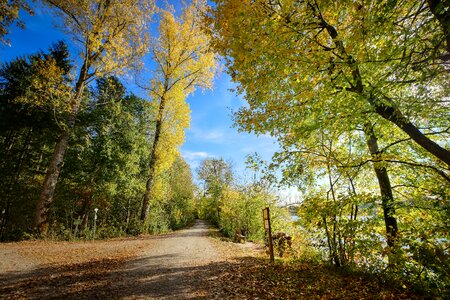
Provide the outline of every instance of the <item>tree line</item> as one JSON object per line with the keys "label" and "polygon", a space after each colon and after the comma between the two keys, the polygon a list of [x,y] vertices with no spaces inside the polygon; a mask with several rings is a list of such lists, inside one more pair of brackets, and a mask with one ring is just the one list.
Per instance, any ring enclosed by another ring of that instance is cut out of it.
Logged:
{"label": "tree line", "polygon": [[[46,52],[41,52],[4,63],[1,68],[1,127],[2,157],[1,166],[4,177],[1,184],[2,192],[0,227],[2,240],[22,238],[25,233],[43,236],[65,232],[76,235],[88,229],[88,219],[94,207],[99,208],[100,223],[107,222],[111,231],[128,232],[157,232],[185,226],[194,217],[192,175],[189,167],[179,154],[179,148],[184,140],[184,132],[190,122],[190,112],[185,98],[197,88],[210,88],[215,70],[215,54],[207,47],[209,38],[201,29],[200,18],[207,5],[204,1],[194,1],[177,16],[170,4],[161,9],[149,0],[111,1],[42,1],[43,8],[60,19],[63,29],[77,47],[79,53],[70,53],[65,42],[57,42]],[[141,70],[146,54],[151,56],[154,66],[145,75],[146,81],[139,84],[148,92],[148,100],[129,93],[119,79],[122,74]],[[31,7],[25,1],[8,1],[5,5],[6,18],[1,21],[2,37],[8,32],[8,26],[17,21],[19,8],[31,11]],[[157,35],[149,36],[155,15],[158,19]]]}
{"label": "tree line", "polygon": [[[99,228],[98,237],[116,236],[122,234],[136,234],[142,232],[139,212],[148,175],[149,149],[154,135],[155,113],[150,102],[129,93],[116,77],[98,78],[91,87],[84,92],[76,122],[70,134],[69,146],[64,158],[64,163],[55,194],[55,201],[49,212],[49,234],[62,238],[91,237],[93,209],[99,208]],[[1,151],[2,195],[1,236],[3,241],[20,239],[33,232],[33,222],[38,199],[55,144],[61,132],[68,112],[57,110],[53,104],[46,102],[41,107],[27,101],[35,94],[30,85],[39,75],[36,68],[50,60],[69,71],[70,65],[67,46],[60,41],[47,52],[18,59],[4,65],[0,71],[0,76],[5,80],[1,96],[1,130],[2,144]],[[159,216],[147,225],[150,231],[157,232],[183,226],[193,218],[193,186],[190,168],[182,158],[177,158],[162,177],[164,201],[154,203]]]}
{"label": "tree line", "polygon": [[291,217],[287,209],[279,206],[279,198],[276,194],[273,181],[269,180],[263,173],[260,166],[257,164],[248,162],[252,170],[252,180],[246,180],[239,178],[233,169],[231,162],[227,162],[222,158],[209,158],[202,161],[197,169],[197,176],[202,185],[197,196],[197,213],[200,218],[208,220],[219,228],[224,235],[237,242],[244,240],[249,241],[262,241],[266,239],[262,220],[262,210],[267,207],[271,208],[272,220],[272,227],[274,231],[284,231],[289,230],[292,226],[292,222]]}

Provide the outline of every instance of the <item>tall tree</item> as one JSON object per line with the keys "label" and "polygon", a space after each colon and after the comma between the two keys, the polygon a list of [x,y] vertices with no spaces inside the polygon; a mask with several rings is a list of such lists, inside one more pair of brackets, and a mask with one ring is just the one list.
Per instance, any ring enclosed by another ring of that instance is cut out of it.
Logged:
{"label": "tall tree", "polygon": [[197,88],[211,88],[215,69],[215,57],[209,46],[209,36],[202,31],[201,17],[207,7],[206,1],[199,0],[186,7],[180,17],[176,18],[171,10],[163,10],[160,15],[159,37],[154,43],[152,47],[153,58],[157,64],[151,84],[150,91],[156,113],[156,125],[153,143],[151,149],[149,168],[149,173],[142,205],[141,220],[145,221],[148,217],[150,198],[155,190],[155,184],[159,174],[168,169],[177,157],[179,148],[184,140],[184,130],[189,127],[190,119],[190,113],[186,98]]}
{"label": "tall tree", "polygon": [[55,198],[58,199],[53,210],[57,223],[71,224],[72,220],[80,219],[79,229],[84,228],[89,225],[88,218],[92,213],[92,209],[96,207],[100,209],[102,222],[108,227],[125,228],[139,219],[138,212],[144,185],[146,179],[145,172],[149,154],[148,145],[153,128],[151,121],[154,117],[150,107],[150,103],[127,92],[122,83],[116,77],[98,78],[94,87],[90,89],[88,101],[80,112],[66,156],[63,170],[61,174]]}
{"label": "tall tree", "polygon": [[70,88],[70,72],[72,68],[67,47],[63,42],[57,42],[47,52],[41,51],[36,54],[18,58],[4,64],[0,69],[0,144],[0,172],[2,179],[0,183],[0,209],[2,213],[0,219],[0,232],[1,238],[20,238],[20,234],[32,223],[32,208],[35,204],[35,195],[40,186],[42,168],[49,153],[48,149],[54,145],[54,140],[60,131],[57,123],[62,121],[67,114],[63,109],[66,105],[66,96]]}
{"label": "tall tree", "polygon": [[43,187],[36,210],[34,226],[42,235],[47,232],[49,220],[49,210],[53,201],[54,192],[64,160],[64,156],[67,148],[70,134],[76,121],[85,87],[96,77],[114,73],[121,73],[127,69],[136,67],[140,62],[140,58],[147,52],[149,24],[154,8],[152,0],[129,0],[125,1],[111,0],[47,0],[46,2],[64,22],[64,30],[70,34],[76,42],[80,44],[80,54],[81,60],[77,78],[68,102],[68,108],[69,114],[61,134],[58,139],[43,183]]}
{"label": "tall tree", "polygon": [[386,166],[381,165],[382,158],[378,143],[378,139],[373,128],[369,125],[365,125],[365,132],[369,151],[374,161],[373,166],[378,182],[380,190],[382,206],[385,224],[388,245],[392,248],[395,244],[395,241],[397,237],[398,228],[397,221],[395,214],[395,209],[394,198],[390,180]]}
{"label": "tall tree", "polygon": [[233,181],[233,174],[232,169],[230,164],[226,162],[223,158],[218,159],[214,158],[203,160],[197,170],[198,178],[204,182],[204,186],[205,192],[212,195],[218,193],[226,187],[230,186]]}
{"label": "tall tree", "polygon": [[[363,128],[371,128],[365,124],[381,124],[404,141],[413,140],[429,153],[422,158],[445,173],[450,163],[450,153],[445,147],[445,138],[448,134],[448,110],[445,98],[449,88],[442,82],[448,82],[448,72],[436,52],[443,52],[442,33],[434,31],[437,22],[429,22],[430,14],[424,7],[424,2],[406,1],[396,7],[394,2],[384,2],[364,1],[360,3],[311,0],[305,1],[223,1],[219,0],[213,14],[214,18],[210,20],[215,27],[215,47],[227,57],[227,63],[232,79],[239,83],[238,91],[244,94],[249,106],[240,109],[236,115],[236,122],[244,129],[261,133],[268,132],[277,137],[286,151],[300,140],[310,137],[318,127],[337,132],[349,132]],[[378,163],[386,158],[378,149],[378,139],[374,130],[365,133],[379,183],[390,246],[397,232],[392,193],[387,170]],[[424,104],[433,105],[434,110],[430,111]]]}
{"label": "tall tree", "polygon": [[234,179],[233,173],[231,165],[222,158],[218,159],[212,158],[203,160],[197,170],[197,174],[199,178],[204,184],[204,197],[209,201],[208,210],[208,218],[218,225],[221,219],[220,213],[222,201],[224,197],[226,190],[231,187]]}
{"label": "tall tree", "polygon": [[[431,12],[424,9],[424,1],[405,1],[396,6],[395,1],[333,2],[316,0],[300,1],[248,1],[218,0],[214,15],[216,34],[216,47],[222,54],[234,58],[227,61],[232,78],[240,83],[238,90],[244,92],[251,105],[247,111],[263,110],[267,114],[273,114],[280,111],[279,100],[291,102],[289,109],[323,105],[324,101],[331,101],[331,97],[343,115],[353,111],[353,119],[360,118],[361,125],[368,114],[375,114],[395,125],[439,162],[450,166],[450,152],[437,140],[430,138],[429,133],[422,128],[421,120],[425,118],[434,123],[433,129],[444,128],[449,124],[444,124],[446,106],[444,98],[447,92],[448,73],[445,65],[437,54],[445,49],[442,31],[436,29],[439,25],[437,21],[430,21]],[[426,101],[436,109],[432,113],[424,107]]]}
{"label": "tall tree", "polygon": [[193,182],[192,173],[189,165],[182,157],[178,157],[171,167],[168,172],[168,186],[169,186],[167,195],[168,203],[167,201],[168,212],[170,219],[170,225],[172,229],[176,229],[186,225],[194,218],[194,190],[195,186]]}

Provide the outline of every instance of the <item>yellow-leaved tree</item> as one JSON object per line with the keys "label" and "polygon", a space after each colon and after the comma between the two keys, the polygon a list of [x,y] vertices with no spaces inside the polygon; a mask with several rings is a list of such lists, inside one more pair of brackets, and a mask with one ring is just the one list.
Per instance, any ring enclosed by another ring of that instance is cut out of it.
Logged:
{"label": "yellow-leaved tree", "polygon": [[22,28],[24,27],[24,23],[19,17],[19,11],[22,10],[27,12],[33,15],[33,12],[29,4],[23,0],[2,0],[0,3],[0,44],[4,44],[9,45],[9,41],[4,37],[10,33],[9,27],[14,24],[15,25]]}
{"label": "yellow-leaved tree", "polygon": [[63,163],[70,135],[75,123],[85,87],[96,78],[112,74],[119,74],[129,69],[138,67],[141,61],[141,57],[148,52],[148,36],[150,21],[155,9],[153,0],[46,0],[44,1],[63,21],[63,30],[68,33],[79,46],[80,52],[79,66],[73,88],[68,97],[67,105],[68,117],[57,142],[43,183],[43,187],[35,213],[35,219],[34,226],[40,234],[47,234],[49,218],[49,212],[53,199],[54,192]]}
{"label": "yellow-leaved tree", "polygon": [[194,0],[192,4],[184,8],[183,12],[179,18],[175,17],[172,8],[160,11],[160,17],[159,36],[152,45],[152,53],[156,66],[149,90],[156,114],[156,125],[149,165],[149,175],[146,185],[141,214],[141,220],[145,221],[148,217],[150,197],[157,198],[162,184],[160,176],[163,172],[169,169],[179,154],[179,148],[184,141],[185,130],[190,124],[190,110],[186,99],[196,88],[211,89],[216,67],[215,56],[209,47],[209,37],[202,29],[201,17],[207,8],[206,0]]}

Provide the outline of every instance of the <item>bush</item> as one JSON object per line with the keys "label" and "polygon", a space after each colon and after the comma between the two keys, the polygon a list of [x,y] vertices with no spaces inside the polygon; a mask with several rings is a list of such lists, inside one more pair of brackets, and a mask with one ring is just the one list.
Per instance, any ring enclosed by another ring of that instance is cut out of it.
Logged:
{"label": "bush", "polygon": [[141,221],[137,219],[132,219],[128,224],[127,229],[126,227],[126,232],[128,235],[137,236],[143,233],[144,231],[144,227]]}

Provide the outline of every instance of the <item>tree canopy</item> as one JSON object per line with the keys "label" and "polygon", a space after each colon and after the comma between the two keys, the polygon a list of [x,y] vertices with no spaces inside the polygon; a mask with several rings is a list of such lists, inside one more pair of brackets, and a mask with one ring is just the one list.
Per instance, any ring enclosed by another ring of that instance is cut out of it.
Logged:
{"label": "tree canopy", "polygon": [[[330,261],[336,265],[359,264],[357,256],[369,256],[362,253],[369,242],[359,244],[358,235],[372,241],[371,250],[378,249],[383,254],[373,258],[394,272],[415,272],[421,278],[437,276],[444,280],[449,274],[430,266],[445,263],[442,256],[427,257],[429,264],[419,259],[416,251],[442,251],[448,247],[448,234],[442,231],[447,214],[450,170],[448,88],[448,34],[446,1],[342,1],[336,2],[315,0],[295,1],[258,0],[254,1],[217,0],[205,20],[213,35],[213,47],[224,56],[228,73],[237,85],[236,91],[248,102],[234,113],[234,120],[239,129],[260,134],[269,134],[279,141],[282,149],[274,155],[269,171],[281,168],[283,181],[300,187],[306,193],[299,210],[301,226],[307,229],[315,244],[321,236]],[[410,217],[420,213],[426,220],[418,227],[432,229],[417,241],[416,223]],[[386,237],[371,237],[369,232],[362,233],[362,223]],[[421,204],[438,205],[439,209],[425,209]]]}

